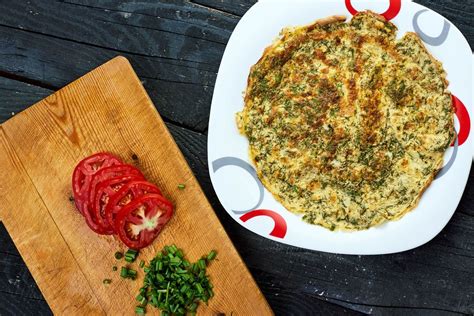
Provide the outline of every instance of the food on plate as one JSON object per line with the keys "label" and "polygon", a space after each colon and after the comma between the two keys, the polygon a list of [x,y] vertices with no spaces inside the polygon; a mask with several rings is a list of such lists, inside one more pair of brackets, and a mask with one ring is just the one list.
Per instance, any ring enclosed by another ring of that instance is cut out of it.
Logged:
{"label": "food on plate", "polygon": [[[108,153],[98,153],[83,159],[76,167],[73,173],[72,184],[75,203],[77,208],[84,217],[87,224],[93,231],[99,234],[112,234],[117,233],[123,242],[130,247],[137,249],[145,247],[154,240],[173,214],[173,205],[162,194],[160,189],[155,185],[147,181],[141,171],[133,166],[123,163],[122,160]],[[119,226],[116,218],[121,218]],[[127,209],[128,204],[133,205]]]}
{"label": "food on plate", "polygon": [[289,211],[303,214],[304,221],[331,229],[361,230],[400,218],[416,206],[423,192],[430,184],[443,162],[443,155],[455,137],[453,116],[454,112],[445,72],[440,62],[431,56],[415,33],[407,33],[400,39],[396,39],[397,27],[379,15],[367,10],[356,15],[347,24],[344,17],[336,16],[316,21],[312,25],[284,29],[278,39],[264,51],[263,57],[250,69],[243,110],[236,115],[239,131],[249,139],[250,157],[263,184]]}
{"label": "food on plate", "polygon": [[200,301],[207,303],[209,299],[214,296],[213,287],[206,272],[206,269],[210,262],[215,259],[217,253],[213,250],[207,255],[204,256],[195,263],[191,263],[186,259],[182,250],[177,248],[175,245],[167,246],[152,259],[149,265],[143,267],[145,273],[144,284],[135,300],[140,303],[135,310],[137,314],[145,314],[147,305],[151,305],[161,310],[161,315],[178,315],[195,314]]}

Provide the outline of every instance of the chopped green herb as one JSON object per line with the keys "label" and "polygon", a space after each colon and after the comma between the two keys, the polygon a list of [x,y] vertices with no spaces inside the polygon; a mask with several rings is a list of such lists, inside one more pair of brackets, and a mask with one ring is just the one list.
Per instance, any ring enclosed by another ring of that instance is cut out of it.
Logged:
{"label": "chopped green herb", "polygon": [[[136,298],[140,303],[141,311],[145,312],[145,306],[149,304],[161,310],[161,315],[176,315],[195,314],[199,301],[207,302],[214,294],[212,290],[212,285],[206,273],[207,264],[215,258],[217,254],[214,250],[200,259],[195,263],[192,264],[186,260],[183,251],[174,245],[167,246],[150,261],[149,265],[142,268],[145,272],[144,284]],[[128,270],[126,275],[130,275],[131,270]]]}
{"label": "chopped green herb", "polygon": [[121,270],[120,276],[123,278],[127,278],[128,276],[128,269],[126,267],[122,267]]}
{"label": "chopped green herb", "polygon": [[113,266],[112,270],[115,271],[117,271],[118,267],[117,269],[117,266]]}
{"label": "chopped green herb", "polygon": [[209,261],[213,260],[216,256],[217,254],[215,250],[213,250],[208,254],[207,259]]}
{"label": "chopped green herb", "polygon": [[118,260],[122,259],[123,258],[123,254],[121,252],[117,251],[115,254],[115,258]]}
{"label": "chopped green herb", "polygon": [[178,189],[183,190],[185,188],[185,184],[178,184],[177,188],[178,186]]}
{"label": "chopped green herb", "polygon": [[128,278],[134,280],[135,280],[137,275],[137,271],[132,269],[130,269],[126,267],[122,267],[121,270],[120,276],[123,278]]}
{"label": "chopped green herb", "polygon": [[103,284],[107,284],[106,285],[111,283],[112,282],[111,279],[104,279],[103,282]]}
{"label": "chopped green herb", "polygon": [[139,267],[142,268],[143,268],[145,263],[142,259],[139,264]]}
{"label": "chopped green herb", "polygon": [[145,308],[141,306],[137,306],[135,309],[135,313],[138,314],[145,314]]}
{"label": "chopped green herb", "polygon": [[131,263],[135,261],[137,257],[138,253],[138,251],[131,249],[129,249],[125,254],[125,259],[126,261]]}

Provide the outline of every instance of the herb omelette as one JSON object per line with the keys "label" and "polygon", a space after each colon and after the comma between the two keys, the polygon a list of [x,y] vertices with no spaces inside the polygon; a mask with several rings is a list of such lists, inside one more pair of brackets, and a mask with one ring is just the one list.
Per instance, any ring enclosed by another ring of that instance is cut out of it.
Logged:
{"label": "herb omelette", "polygon": [[442,166],[444,153],[454,139],[454,112],[445,72],[440,62],[432,57],[415,33],[407,33],[397,41],[397,27],[374,12],[366,11],[354,16],[347,24],[344,16],[334,16],[319,20],[310,25],[283,29],[278,39],[264,51],[263,57],[250,69],[243,110],[236,115],[238,128],[249,140],[250,157],[263,184],[289,211],[303,214],[304,221],[334,230],[363,230],[390,220],[398,219],[415,207],[424,191]]}

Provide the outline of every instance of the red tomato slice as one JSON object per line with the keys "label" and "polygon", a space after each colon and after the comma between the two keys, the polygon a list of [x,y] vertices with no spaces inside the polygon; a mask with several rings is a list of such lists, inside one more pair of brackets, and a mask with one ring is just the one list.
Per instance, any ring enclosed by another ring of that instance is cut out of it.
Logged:
{"label": "red tomato slice", "polygon": [[134,181],[129,182],[122,187],[116,194],[112,196],[107,205],[105,211],[105,215],[107,220],[109,224],[115,227],[115,220],[116,216],[121,209],[130,202],[138,197],[148,193],[152,193],[162,195],[162,194],[158,187],[151,183],[146,181]]}
{"label": "red tomato slice", "polygon": [[81,206],[84,212],[84,217],[87,224],[91,230],[98,234],[105,235],[109,235],[114,233],[114,230],[110,227],[105,227],[99,224],[95,215],[90,208],[90,205],[88,201],[84,201]]}
{"label": "red tomato slice", "polygon": [[173,213],[173,207],[171,203],[161,195],[155,194],[146,194],[137,198],[122,208],[117,215],[116,222],[116,230],[120,238],[124,244],[133,249],[140,249],[150,245],[160,232],[165,224],[169,221]]}
{"label": "red tomato slice", "polygon": [[123,165],[117,165],[101,169],[93,175],[90,182],[89,193],[89,198],[88,202],[89,206],[88,211],[91,212],[90,217],[94,219],[94,221],[97,225],[102,226],[102,229],[106,230],[109,225],[105,223],[100,222],[96,215],[98,212],[95,208],[95,202],[97,195],[97,191],[100,184],[110,179],[119,177],[124,176],[134,176],[139,178],[144,179],[143,174],[136,168],[130,165],[125,164]]}
{"label": "red tomato slice", "polygon": [[83,202],[89,200],[89,195],[88,197],[90,183],[92,175],[99,171],[100,169],[115,165],[119,165],[123,162],[118,158],[108,153],[98,153],[85,158],[79,162],[74,170],[72,178],[72,185],[75,202],[77,208],[83,215],[84,213],[82,209]]}
{"label": "red tomato slice", "polygon": [[93,209],[95,213],[95,217],[100,225],[109,228],[113,230],[113,225],[109,225],[105,215],[105,210],[108,205],[110,201],[114,196],[122,187],[128,183],[133,180],[144,180],[143,176],[137,175],[126,175],[117,177],[104,181],[100,182],[97,187],[97,192],[95,197]]}

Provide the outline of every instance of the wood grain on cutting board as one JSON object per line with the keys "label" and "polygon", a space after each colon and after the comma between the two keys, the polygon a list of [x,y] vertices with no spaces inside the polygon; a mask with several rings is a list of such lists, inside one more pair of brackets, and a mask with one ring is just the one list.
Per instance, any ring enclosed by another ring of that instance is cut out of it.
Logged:
{"label": "wood grain on cutting board", "polygon": [[[0,126],[0,216],[53,311],[59,314],[132,314],[137,303],[135,299],[144,273],[139,269],[138,281],[122,280],[118,271],[111,271],[115,264],[119,269],[125,262],[114,259],[114,252],[127,249],[114,236],[98,236],[89,229],[71,201],[71,175],[75,166],[83,157],[99,151],[109,151],[137,166],[151,182],[156,183],[176,207],[175,214],[153,245],[142,251],[140,257],[148,262],[164,245],[174,243],[183,249],[189,260],[193,261],[213,249],[218,251],[218,259],[207,269],[215,288],[215,297],[210,300],[209,307],[202,303],[198,313],[206,314],[221,313],[238,315],[271,314],[271,310],[219,222],[187,164],[125,57],[117,57],[14,117]],[[105,277],[113,280],[109,286],[102,283]],[[176,188],[181,182],[187,185],[183,191]]]}

